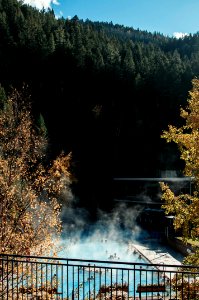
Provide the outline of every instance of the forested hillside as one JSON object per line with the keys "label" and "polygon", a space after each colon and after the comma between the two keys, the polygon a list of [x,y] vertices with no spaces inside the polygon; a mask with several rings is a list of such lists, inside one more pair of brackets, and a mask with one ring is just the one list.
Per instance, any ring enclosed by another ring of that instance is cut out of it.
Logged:
{"label": "forested hillside", "polygon": [[80,20],[75,15],[71,20],[62,18],[56,19],[53,10],[40,11],[17,0],[0,0],[0,82],[7,92],[11,85],[20,89],[23,83],[28,84],[32,98],[35,116],[42,114],[45,120],[51,145],[51,151],[48,155],[54,155],[63,149],[67,152],[72,152],[73,161],[72,170],[77,181],[74,185],[74,193],[79,199],[79,205],[88,207],[91,211],[99,207],[104,209],[111,205],[111,186],[112,178],[116,176],[147,177],[157,176],[159,170],[174,169],[181,169],[181,164],[177,158],[177,152],[173,145],[168,145],[159,137],[169,123],[180,125],[179,108],[185,104],[191,85],[191,81],[199,72],[199,33],[187,36],[182,39],[170,38],[158,33],[152,33],[109,23],[85,21]]}

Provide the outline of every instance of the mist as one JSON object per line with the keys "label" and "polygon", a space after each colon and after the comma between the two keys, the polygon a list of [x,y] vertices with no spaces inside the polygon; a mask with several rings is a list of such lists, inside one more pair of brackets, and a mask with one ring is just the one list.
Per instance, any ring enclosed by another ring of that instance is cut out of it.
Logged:
{"label": "mist", "polygon": [[60,246],[61,251],[60,251],[59,256],[65,258],[87,259],[102,260],[113,260],[130,261],[137,259],[132,257],[133,253],[129,246],[132,243],[147,235],[136,223],[136,219],[141,211],[143,209],[139,206],[129,207],[124,203],[120,203],[114,207],[112,211],[108,213],[101,210],[98,210],[96,222],[89,222],[88,213],[85,209],[79,208],[75,208],[71,205],[70,207],[66,207],[63,212],[64,220],[62,238]]}

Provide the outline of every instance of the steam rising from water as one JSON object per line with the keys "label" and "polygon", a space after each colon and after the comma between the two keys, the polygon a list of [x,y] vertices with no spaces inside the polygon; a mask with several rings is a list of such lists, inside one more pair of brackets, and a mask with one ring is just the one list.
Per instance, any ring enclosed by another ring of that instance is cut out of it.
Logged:
{"label": "steam rising from water", "polygon": [[133,242],[145,234],[136,224],[136,219],[141,209],[139,206],[132,208],[127,207],[126,205],[122,203],[113,209],[112,213],[106,213],[102,211],[98,211],[98,219],[94,224],[87,223],[88,217],[87,211],[82,209],[66,208],[64,215],[64,219],[68,221],[64,223],[64,228],[62,242],[61,244],[62,250],[58,255],[62,257],[82,259],[110,260],[132,261],[132,248],[130,252],[128,244],[129,242]]}

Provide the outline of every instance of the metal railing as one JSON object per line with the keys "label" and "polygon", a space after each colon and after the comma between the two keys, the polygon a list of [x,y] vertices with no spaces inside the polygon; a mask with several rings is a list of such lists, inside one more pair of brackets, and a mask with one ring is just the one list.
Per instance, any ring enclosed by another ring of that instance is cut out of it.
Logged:
{"label": "metal railing", "polygon": [[2,300],[7,299],[18,300],[33,299],[37,300],[42,299],[59,299],[66,300],[100,299],[104,300],[112,299],[116,300],[135,299],[199,299],[199,266],[190,266],[140,263],[111,261],[85,260],[56,258],[27,256],[10,255],[0,254],[0,296]]}

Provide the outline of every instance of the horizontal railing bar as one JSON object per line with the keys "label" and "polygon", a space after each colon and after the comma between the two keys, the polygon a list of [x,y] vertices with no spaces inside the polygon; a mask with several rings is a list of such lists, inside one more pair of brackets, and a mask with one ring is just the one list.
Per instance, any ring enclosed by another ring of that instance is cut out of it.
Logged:
{"label": "horizontal railing bar", "polygon": [[[161,273],[162,272],[169,274],[181,274],[182,272],[187,275],[191,274],[194,275],[198,275],[198,272],[192,270],[199,268],[198,266],[182,265],[155,264],[145,263],[123,262],[111,261],[89,260],[77,259],[73,259],[49,257],[43,257],[19,255],[5,254],[0,254],[0,260],[8,262],[9,261],[13,261],[13,258],[26,258],[26,260],[18,260],[14,259],[15,262],[35,264],[39,264],[55,266],[58,265],[63,266],[74,267],[78,267],[102,268],[100,269],[108,268],[114,270],[124,270],[128,271],[132,270],[132,269],[136,271],[155,272]],[[39,261],[30,261],[31,258],[39,258]],[[43,259],[47,259],[48,261],[44,263]],[[165,268],[174,268],[174,270],[167,269]],[[97,265],[95,264],[107,264],[105,265]],[[73,262],[78,262],[78,264],[71,263]],[[117,266],[119,265],[124,265],[121,267]],[[56,260],[53,263],[52,260]],[[63,263],[64,260],[67,263]],[[152,269],[154,266],[154,270]]]}
{"label": "horizontal railing bar", "polygon": [[[67,265],[69,261],[72,262],[84,262],[93,263],[112,264],[122,265],[145,266],[151,266],[164,268],[168,267],[181,268],[179,269],[186,268],[192,268],[199,269],[199,266],[186,265],[182,265],[178,264],[179,265],[173,264],[162,264],[137,262],[128,262],[118,261],[102,260],[98,260],[78,259],[71,258],[55,257],[48,257],[44,256],[44,257],[20,255],[10,254],[0,254],[0,258],[3,257],[7,257],[6,259],[6,261],[9,257],[11,261],[14,257],[18,258],[22,258],[31,259],[33,258],[41,260],[52,260],[56,261],[51,264],[56,264],[61,261],[67,261]],[[27,262],[27,261],[28,260],[24,261]],[[39,261],[35,261],[35,262],[37,262]],[[33,262],[34,262],[34,261],[30,261]]]}
{"label": "horizontal railing bar", "polygon": [[[161,265],[151,264],[135,263],[131,263],[127,264],[132,266],[130,267],[124,267],[110,266],[113,265],[117,265],[118,263],[119,262],[109,261],[93,261],[91,262],[100,263],[104,263],[107,265],[94,265],[96,264],[91,265],[89,260],[85,261],[81,260],[81,262],[89,262],[89,264],[73,264],[69,262],[65,263],[60,263],[59,261],[55,262],[49,262],[51,261],[46,262],[42,261],[18,260],[14,260],[15,262],[35,264],[40,264],[56,266],[56,265],[65,266],[78,266],[94,268],[104,268],[115,269],[132,270],[132,268],[136,270],[146,271],[173,272],[175,271],[170,270],[165,270],[165,267],[173,267],[178,268],[178,266],[174,265]],[[2,258],[0,257],[1,262],[2,261],[13,261],[12,257],[8,259]],[[125,265],[126,265],[126,262],[121,262],[118,264]],[[144,270],[143,266],[140,270],[141,265],[142,267],[143,265],[147,267]],[[154,267],[154,269],[149,269],[149,267]],[[158,269],[158,267],[162,267],[162,270]],[[182,269],[182,266],[179,267]],[[189,274],[189,271],[185,271],[188,272]],[[134,267],[137,266],[137,268]],[[181,272],[180,269],[179,272]]]}
{"label": "horizontal railing bar", "polygon": [[122,299],[160,299],[159,296],[163,299],[198,299],[199,293],[199,277],[198,266],[170,265],[150,263],[108,261],[92,260],[75,259],[52,257],[43,257],[6,254],[0,254],[0,268],[2,287],[0,294],[3,299],[10,299],[14,300],[21,299],[29,299],[29,294],[32,299],[62,299],[74,300],[97,299],[101,300],[107,297],[110,299],[117,299],[117,297],[122,297]]}

